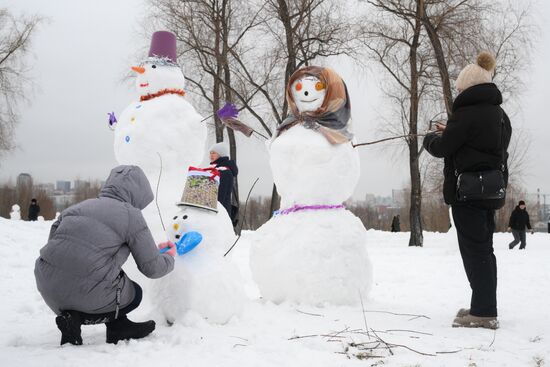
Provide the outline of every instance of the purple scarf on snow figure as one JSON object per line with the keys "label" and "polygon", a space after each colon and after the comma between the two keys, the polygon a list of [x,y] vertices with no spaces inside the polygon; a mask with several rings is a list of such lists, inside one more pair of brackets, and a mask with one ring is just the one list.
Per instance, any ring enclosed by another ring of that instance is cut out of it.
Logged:
{"label": "purple scarf on snow figure", "polygon": [[300,211],[309,210],[317,211],[318,210],[344,209],[346,207],[342,204],[338,205],[300,205],[296,204],[291,207],[286,209],[274,211],[273,214],[274,216],[281,215],[288,215],[288,214]]}

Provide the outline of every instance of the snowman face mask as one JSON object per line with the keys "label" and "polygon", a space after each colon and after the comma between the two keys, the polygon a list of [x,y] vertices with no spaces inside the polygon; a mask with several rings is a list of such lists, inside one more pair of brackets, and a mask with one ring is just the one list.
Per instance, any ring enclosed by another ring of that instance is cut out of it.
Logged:
{"label": "snowman face mask", "polygon": [[326,86],[320,79],[314,76],[306,76],[293,82],[291,87],[291,91],[294,102],[299,112],[312,112],[317,110],[323,103],[326,96]]}

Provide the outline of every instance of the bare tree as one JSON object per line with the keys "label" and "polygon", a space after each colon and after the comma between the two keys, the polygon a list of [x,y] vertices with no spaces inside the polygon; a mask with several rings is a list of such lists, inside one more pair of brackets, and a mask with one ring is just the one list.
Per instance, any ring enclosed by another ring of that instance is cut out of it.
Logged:
{"label": "bare tree", "polygon": [[[490,3],[480,0],[366,0],[376,12],[361,30],[363,44],[370,54],[394,80],[400,94],[392,90],[388,94],[399,106],[401,121],[406,121],[411,128],[407,131],[401,123],[399,134],[413,134],[418,127],[418,115],[426,117],[444,109],[449,117],[452,111],[453,96],[452,85],[461,69],[473,60],[481,50],[489,50],[497,56],[497,67],[495,79],[505,97],[510,98],[521,88],[519,73],[528,64],[527,59],[532,46],[531,40],[532,28],[529,15],[529,1],[518,7],[501,3]],[[510,169],[515,172],[525,159],[524,145],[513,142]],[[416,205],[415,192],[422,181],[415,167],[411,165],[411,213]],[[415,156],[420,156],[422,149],[414,149],[408,139],[409,159],[412,163]],[[418,101],[414,103],[415,87],[415,75],[419,76]],[[411,68],[409,73],[403,73],[403,66],[407,61]],[[413,67],[415,44],[418,70]],[[419,44],[414,43],[414,35],[419,32]],[[442,165],[431,165],[439,170]],[[419,243],[411,238],[410,244]],[[433,174],[429,172],[428,177],[435,178]],[[409,52],[408,61],[404,50]],[[411,108],[417,105],[416,112]]]}
{"label": "bare tree", "polygon": [[41,19],[37,16],[16,18],[5,8],[0,8],[0,153],[13,149],[14,145],[13,138],[14,128],[18,120],[17,107],[19,102],[27,100],[25,92],[30,83],[28,76],[28,68],[25,60],[30,48],[31,40]]}
{"label": "bare tree", "polygon": [[12,205],[16,204],[15,193],[15,188],[12,183],[8,182],[3,184],[0,188],[0,217],[10,218],[10,214]]}
{"label": "bare tree", "polygon": [[417,136],[419,131],[418,121],[420,110],[421,100],[430,90],[432,76],[430,72],[432,57],[431,51],[425,46],[424,40],[426,36],[422,31],[422,22],[423,11],[420,0],[411,1],[391,0],[370,0],[366,2],[377,12],[362,25],[359,31],[362,44],[368,51],[368,55],[381,66],[394,82],[394,86],[385,89],[386,94],[397,103],[401,123],[402,135],[409,135],[405,140],[408,148],[410,178],[411,186],[409,218],[411,231],[409,246],[422,246],[423,242],[421,209],[422,203],[422,191],[420,165],[420,156],[422,152]]}

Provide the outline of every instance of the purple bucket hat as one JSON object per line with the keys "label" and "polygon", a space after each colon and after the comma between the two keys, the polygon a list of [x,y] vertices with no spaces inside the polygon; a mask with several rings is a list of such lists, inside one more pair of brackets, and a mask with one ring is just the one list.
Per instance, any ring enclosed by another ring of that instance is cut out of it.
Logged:
{"label": "purple bucket hat", "polygon": [[152,57],[163,58],[169,59],[172,63],[177,64],[176,37],[172,32],[166,31],[156,31],[152,36],[152,38],[149,52],[148,57]]}

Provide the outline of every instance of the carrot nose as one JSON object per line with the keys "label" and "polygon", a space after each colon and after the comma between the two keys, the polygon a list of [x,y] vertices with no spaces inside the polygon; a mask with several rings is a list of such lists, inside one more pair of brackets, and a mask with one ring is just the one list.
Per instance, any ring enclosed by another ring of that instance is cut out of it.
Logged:
{"label": "carrot nose", "polygon": [[140,74],[143,74],[145,72],[145,68],[144,67],[136,66],[132,66],[131,69],[136,72]]}
{"label": "carrot nose", "polygon": [[176,223],[173,224],[173,229],[177,231],[179,229],[179,225]]}

